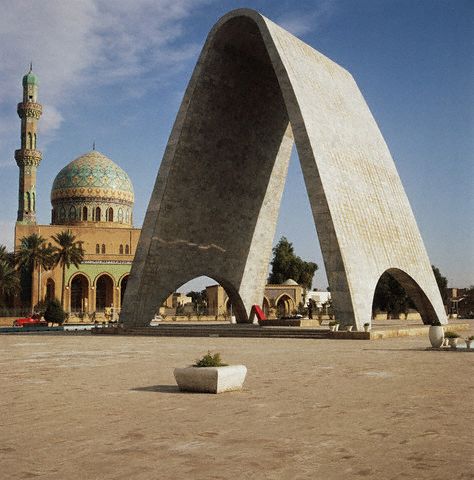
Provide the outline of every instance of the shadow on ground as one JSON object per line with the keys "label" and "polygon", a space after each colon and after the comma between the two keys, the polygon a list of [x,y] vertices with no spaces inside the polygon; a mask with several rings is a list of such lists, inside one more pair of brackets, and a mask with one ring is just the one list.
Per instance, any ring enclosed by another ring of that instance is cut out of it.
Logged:
{"label": "shadow on ground", "polygon": [[148,386],[132,388],[131,391],[150,392],[171,393],[182,393],[176,385],[151,385],[153,386]]}

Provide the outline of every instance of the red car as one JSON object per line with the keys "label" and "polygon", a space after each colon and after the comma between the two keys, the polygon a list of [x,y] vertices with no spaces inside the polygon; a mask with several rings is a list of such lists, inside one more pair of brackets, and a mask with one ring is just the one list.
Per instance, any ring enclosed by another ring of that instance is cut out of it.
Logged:
{"label": "red car", "polygon": [[15,327],[40,326],[48,326],[48,321],[47,323],[44,319],[43,321],[40,316],[34,314],[29,317],[16,319],[13,323],[14,328]]}

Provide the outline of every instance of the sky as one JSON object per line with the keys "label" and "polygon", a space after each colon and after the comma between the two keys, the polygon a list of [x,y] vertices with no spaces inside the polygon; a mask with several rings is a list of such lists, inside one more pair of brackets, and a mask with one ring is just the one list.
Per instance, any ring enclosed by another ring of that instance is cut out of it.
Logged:
{"label": "sky", "polygon": [[[474,2],[467,0],[257,0],[238,1],[222,0],[53,0],[39,2],[32,0],[0,0],[0,196],[0,243],[12,248],[17,206],[18,170],[12,154],[19,147],[20,123],[15,107],[22,97],[21,80],[31,61],[40,81],[39,98],[44,110],[39,125],[38,148],[44,153],[37,177],[37,216],[39,223],[50,223],[50,190],[56,173],[71,160],[90,150],[95,140],[97,149],[119,164],[130,176],[135,190],[134,224],[141,226],[166,143],[186,87],[200,51],[213,24],[228,11],[240,7],[254,8],[351,72],[367,102],[390,149],[419,226],[432,264],[439,267],[451,286],[461,287],[474,284]],[[293,243],[297,255],[320,266],[312,286],[325,290],[328,283],[297,155],[293,152],[274,242],[284,235]]]}

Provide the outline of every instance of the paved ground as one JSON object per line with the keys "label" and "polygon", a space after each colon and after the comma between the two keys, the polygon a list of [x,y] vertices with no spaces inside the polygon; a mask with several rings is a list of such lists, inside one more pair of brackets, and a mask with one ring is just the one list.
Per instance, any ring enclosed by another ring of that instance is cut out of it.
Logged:
{"label": "paved ground", "polygon": [[[424,351],[428,339],[420,337],[374,341],[280,339],[99,337],[84,335],[20,335],[0,337],[0,366],[3,374],[0,401],[0,477],[9,480],[39,478],[51,480],[88,479],[204,479],[474,479],[473,445],[474,419],[473,353]],[[182,394],[175,387],[172,368],[189,364],[208,350],[220,351],[225,361],[246,364],[249,372],[244,392],[216,395]]]}

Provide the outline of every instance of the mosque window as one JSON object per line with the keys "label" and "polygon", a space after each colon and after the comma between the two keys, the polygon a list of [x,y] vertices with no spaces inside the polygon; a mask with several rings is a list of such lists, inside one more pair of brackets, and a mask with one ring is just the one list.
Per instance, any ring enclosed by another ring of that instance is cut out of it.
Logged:
{"label": "mosque window", "polygon": [[129,223],[129,211],[127,208],[125,218],[126,219],[126,223]]}
{"label": "mosque window", "polygon": [[47,281],[46,286],[46,298],[49,300],[54,300],[55,296],[55,282],[50,277]]}
{"label": "mosque window", "polygon": [[74,221],[76,218],[76,210],[74,206],[70,206],[69,213],[69,220]]}
{"label": "mosque window", "polygon": [[66,217],[66,212],[64,207],[61,207],[60,210],[60,221],[64,221]]}
{"label": "mosque window", "polygon": [[123,221],[123,211],[120,207],[118,210],[118,222],[122,223]]}
{"label": "mosque window", "polygon": [[104,254],[106,253],[106,249],[105,244],[102,244],[101,253]]}
{"label": "mosque window", "polygon": [[84,206],[82,210],[82,219],[85,221],[87,221],[88,215],[88,210],[86,206]]}
{"label": "mosque window", "polygon": [[124,253],[124,249],[122,243],[119,247],[119,254],[123,254]]}
{"label": "mosque window", "polygon": [[37,136],[35,132],[34,137],[34,144],[33,142],[34,147],[32,148],[36,149],[37,140]]}
{"label": "mosque window", "polygon": [[125,248],[125,254],[128,254],[126,255],[130,254],[130,250],[129,245],[126,245]]}
{"label": "mosque window", "polygon": [[31,197],[30,192],[27,192],[26,195],[26,209],[27,211],[31,211]]}
{"label": "mosque window", "polygon": [[96,221],[100,221],[101,219],[101,211],[100,207],[96,207],[95,214],[95,219]]}
{"label": "mosque window", "polygon": [[107,211],[107,220],[110,222],[114,221],[113,220],[113,210],[110,206],[109,209]]}
{"label": "mosque window", "polygon": [[28,133],[28,149],[33,149],[33,144],[32,135],[29,131]]}
{"label": "mosque window", "polygon": [[32,210],[35,211],[36,209],[35,194],[33,191],[32,196]]}
{"label": "mosque window", "polygon": [[100,254],[100,245],[98,244],[96,244],[96,254]]}

